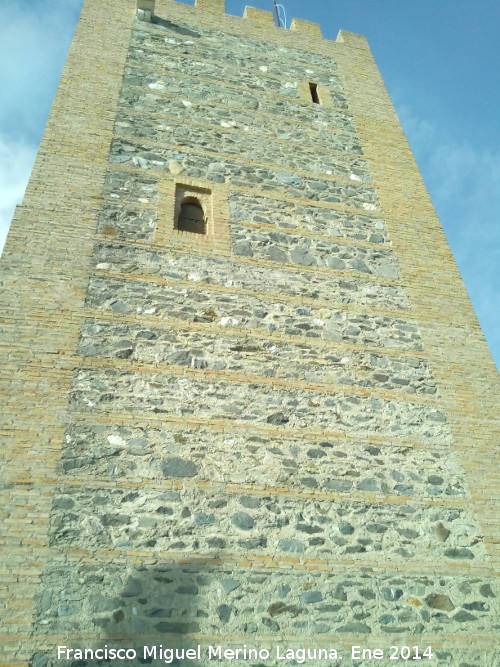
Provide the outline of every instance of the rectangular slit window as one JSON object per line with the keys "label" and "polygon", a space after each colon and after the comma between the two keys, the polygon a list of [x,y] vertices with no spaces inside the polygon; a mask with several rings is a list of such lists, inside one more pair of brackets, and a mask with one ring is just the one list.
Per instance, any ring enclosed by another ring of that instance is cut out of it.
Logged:
{"label": "rectangular slit window", "polygon": [[311,83],[310,81],[309,85],[311,96],[313,103],[318,104],[320,104],[320,101],[318,93],[318,87],[316,83]]}

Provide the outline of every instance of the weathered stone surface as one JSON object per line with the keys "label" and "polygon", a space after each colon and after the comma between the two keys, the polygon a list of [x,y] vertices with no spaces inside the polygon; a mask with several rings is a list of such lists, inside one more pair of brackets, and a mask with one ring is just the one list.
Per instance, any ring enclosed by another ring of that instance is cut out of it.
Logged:
{"label": "weathered stone surface", "polygon": [[198,468],[192,461],[183,459],[178,457],[171,457],[162,462],[161,466],[163,474],[167,477],[192,477],[196,475],[198,471]]}
{"label": "weathered stone surface", "polygon": [[105,204],[101,209],[98,220],[98,231],[108,236],[123,239],[129,238],[152,241],[155,229],[157,216],[156,212],[148,209],[142,209],[133,207],[115,206],[111,204]]}
{"label": "weathered stone surface", "polygon": [[232,260],[215,257],[199,256],[194,257],[181,252],[170,252],[167,257],[162,253],[118,245],[97,244],[93,259],[97,269],[117,271],[125,273],[140,273],[144,275],[157,275],[204,284],[216,284],[266,293],[287,295],[322,301],[327,305],[333,302],[398,310],[408,310],[409,306],[405,294],[399,286],[382,284],[348,276],[341,277],[324,273],[320,274],[294,270],[290,267],[272,267],[255,264],[243,264],[236,258]]}
{"label": "weathered stone surface", "polygon": [[347,213],[335,209],[311,205],[307,206],[298,203],[239,193],[233,193],[228,201],[233,225],[239,222],[249,222],[268,225],[284,230],[295,230],[312,234],[316,233],[334,238],[343,237],[380,244],[389,244],[388,234],[384,222],[379,218],[371,216]]}
{"label": "weathered stone surface", "polygon": [[[400,277],[397,262],[392,252],[387,250],[358,247],[321,240],[276,232],[241,228],[232,229],[233,251],[235,255],[249,255],[256,258],[276,260],[275,253],[280,252],[282,257],[277,261],[289,262],[303,266],[313,266],[360,272],[377,276],[396,279]],[[246,243],[245,252],[241,252],[239,247],[242,243]]]}
{"label": "weathered stone surface", "polygon": [[115,370],[87,369],[76,372],[71,399],[72,408],[86,413],[103,414],[114,412],[129,414],[162,414],[183,417],[195,414],[198,418],[229,419],[239,424],[266,425],[272,415],[282,414],[281,424],[285,423],[290,428],[312,428],[330,431],[368,434],[372,433],[415,438],[435,442],[450,443],[451,436],[448,426],[434,418],[441,411],[432,404],[418,403],[344,395],[304,389],[252,385],[243,383],[196,379],[147,373],[120,372]]}
{"label": "weathered stone surface", "polygon": [[441,524],[439,522],[436,526],[436,534],[440,540],[444,542],[448,539],[449,535],[449,531]]}
{"label": "weathered stone surface", "polygon": [[[110,201],[108,205],[116,204],[118,202],[132,202],[136,205],[139,204],[153,205],[157,203],[158,197],[158,176],[151,172],[143,170],[134,173],[115,170],[108,170],[105,180],[104,192]],[[128,225],[120,228],[121,235],[125,235]],[[116,221],[113,221],[116,226],[118,222],[123,223],[123,219],[118,217]]]}
{"label": "weathered stone surface", "polygon": [[489,597],[493,598],[496,597],[492,590],[490,585],[488,584],[484,584],[480,586],[480,594],[485,597]]}
{"label": "weathered stone surface", "polygon": [[49,656],[38,653],[37,653],[32,656],[31,663],[32,667],[46,667],[49,663]]}
{"label": "weathered stone surface", "polygon": [[154,31],[146,31],[143,25],[138,24],[131,37],[142,45],[149,46],[158,45],[162,43],[177,44],[179,49],[196,44],[200,47],[213,49],[218,58],[229,58],[232,62],[236,56],[243,57],[245,62],[250,63],[253,69],[265,65],[277,73],[281,72],[280,65],[285,62],[292,68],[297,67],[299,63],[308,68],[304,74],[314,73],[310,67],[324,69],[328,72],[337,71],[337,64],[331,56],[327,56],[309,49],[305,50],[296,43],[293,47],[277,44],[272,40],[263,41],[221,30],[219,25],[209,27],[198,25],[194,26],[192,21],[185,22],[176,18],[175,22],[170,21],[156,20]]}
{"label": "weathered stone surface", "polygon": [[[56,495],[69,496],[76,502],[71,511],[61,510],[54,514],[53,544],[65,544],[72,548],[129,549],[133,546],[144,551],[151,541],[163,552],[182,552],[187,555],[211,554],[210,539],[223,535],[225,544],[224,550],[243,558],[246,552],[268,554],[278,559],[289,554],[300,554],[306,558],[321,558],[330,563],[345,555],[360,561],[374,556],[398,562],[416,558],[430,562],[447,557],[446,546],[434,538],[434,528],[437,520],[447,524],[450,531],[449,544],[467,545],[467,549],[476,561],[485,561],[484,546],[476,539],[481,532],[469,510],[421,505],[396,505],[344,500],[322,500],[317,498],[270,496],[263,499],[259,507],[242,511],[238,496],[228,493],[200,490],[192,486],[179,491],[181,502],[168,500],[160,490],[145,489],[136,497],[120,489],[111,490],[95,504],[94,491],[74,490],[68,487]],[[382,587],[381,594],[386,601],[399,600],[403,594],[402,586]],[[449,602],[443,598],[425,597],[426,606],[448,610]],[[132,578],[127,582],[126,591],[135,591],[139,581]],[[344,599],[345,589],[337,588],[330,593],[337,599]],[[309,602],[319,594],[308,591],[301,598],[302,602]],[[384,526],[386,531],[370,532],[368,527],[375,524]],[[110,521],[110,517],[126,517],[127,521]],[[410,525],[419,527],[408,536]],[[298,522],[291,517],[301,517]],[[305,525],[311,530],[303,531]]]}
{"label": "weathered stone surface", "polygon": [[[354,155],[362,155],[359,139],[354,132],[351,119],[345,112],[323,108],[320,113],[311,113],[311,107],[283,101],[279,104],[275,103],[272,97],[246,93],[249,104],[244,108],[239,97],[234,97],[231,90],[215,84],[209,86],[194,78],[190,80],[189,99],[185,99],[185,87],[174,77],[162,71],[161,76],[162,84],[153,83],[145,87],[139,87],[144,81],[139,73],[136,86],[126,86],[121,90],[120,101],[123,114],[146,112],[150,114],[148,121],[152,121],[151,115],[157,118],[159,111],[164,119],[176,124],[198,123],[219,128],[227,128],[253,135],[261,140],[267,139],[306,143],[333,151],[346,151]],[[270,115],[269,123],[261,124],[261,116],[252,111],[251,106]],[[120,133],[120,119],[116,124],[116,134]],[[296,122],[295,117],[298,113],[304,122]],[[271,114],[278,114],[281,110],[279,121]],[[168,89],[161,89],[165,83]]]}
{"label": "weathered stone surface", "polygon": [[230,593],[241,585],[241,584],[242,583],[237,580],[229,578],[225,579],[220,580],[220,583],[226,594]]}
{"label": "weathered stone surface", "polygon": [[[19,208],[25,226],[15,229],[11,267],[27,272],[16,307],[33,316],[28,328],[15,330],[13,378],[26,377],[25,396],[14,392],[5,405],[26,411],[27,427],[8,421],[19,461],[7,470],[7,494],[15,509],[4,525],[15,557],[9,560],[9,586],[18,585],[22,598],[7,597],[7,634],[22,633],[35,648],[34,667],[54,667],[42,652],[60,642],[156,639],[168,644],[223,636],[231,641],[316,643],[374,637],[373,646],[431,637],[445,647],[435,653],[439,664],[491,664],[476,648],[455,650],[454,643],[489,641],[500,617],[497,583],[484,574],[492,569],[455,454],[444,408],[451,405],[463,452],[475,452],[469,423],[482,448],[489,433],[450,402],[450,386],[439,395],[426,360],[458,387],[467,410],[485,400],[463,380],[475,381],[457,355],[450,355],[447,324],[432,301],[448,295],[447,256],[422,187],[413,181],[411,160],[361,39],[347,35],[316,50],[316,39],[295,33],[257,26],[250,10],[246,26],[264,41],[248,39],[241,19],[215,17],[206,1],[195,8],[163,2],[151,24],[131,23],[133,12],[101,14],[100,3],[89,2],[65,79],[65,105],[75,104],[69,122],[57,103],[26,206]],[[212,204],[206,239],[173,230],[175,184],[201,189]],[[462,313],[455,328],[458,351],[478,337],[474,322]],[[36,581],[44,566],[32,629],[26,621],[33,616],[19,572]],[[97,58],[81,53],[86,33],[105,46]],[[362,102],[348,114],[346,91],[356,78],[364,83],[351,100]],[[288,667],[300,661],[254,660],[251,665]],[[417,297],[412,314],[401,278],[405,277]],[[172,23],[174,15],[202,19],[203,26]],[[313,104],[307,87],[317,81],[322,104]],[[51,198],[58,179],[64,180],[63,197]],[[416,322],[421,317],[428,347],[424,350]],[[96,103],[87,79],[103,89]],[[96,253],[89,255],[93,231],[97,232]],[[495,548],[488,523],[484,543]],[[26,663],[28,656],[18,652],[11,659]],[[5,309],[9,328],[16,309]],[[29,200],[39,192],[35,215]],[[392,247],[385,221],[398,242]],[[389,192],[391,172],[399,177]],[[112,109],[120,104],[113,129]],[[73,371],[71,403],[66,401]]]}
{"label": "weathered stone surface", "polygon": [[367,625],[362,623],[356,622],[352,622],[354,623],[349,623],[344,625],[339,628],[337,628],[337,632],[343,633],[362,634],[368,634],[372,632],[371,628]]}
{"label": "weathered stone surface", "polygon": [[371,179],[365,162],[357,156],[344,151],[338,153],[325,151],[318,147],[302,147],[300,152],[292,152],[286,142],[274,141],[269,137],[264,138],[247,131],[243,132],[226,127],[208,128],[204,126],[166,123],[164,119],[146,119],[122,112],[117,119],[116,134],[130,141],[143,140],[149,141],[153,139],[161,144],[178,147],[182,150],[198,150],[201,145],[205,151],[214,153],[219,161],[222,156],[241,157],[247,160],[294,169],[303,170],[305,163],[310,172],[329,176],[333,175],[346,180],[369,182]]}
{"label": "weathered stone surface", "polygon": [[[300,344],[273,342],[251,337],[222,336],[217,333],[170,329],[166,331],[156,327],[127,324],[113,324],[102,321],[88,320],[82,331],[79,349],[82,356],[127,359],[140,362],[172,365],[227,372],[299,379],[310,382],[352,385],[388,389],[399,392],[432,395],[436,393],[435,383],[424,360],[407,359],[379,354],[330,349]],[[442,487],[442,481],[433,486]]]}
{"label": "weathered stone surface", "polygon": [[299,595],[301,602],[306,603],[312,603],[320,601],[324,598],[320,591],[307,591]]}
{"label": "weathered stone surface", "polygon": [[425,598],[425,602],[429,607],[445,611],[452,611],[456,607],[447,595],[432,594]]}
{"label": "weathered stone surface", "polygon": [[[485,613],[471,614],[463,610],[457,613],[451,612],[422,616],[420,608],[406,603],[417,587],[421,588],[423,596],[450,594],[461,606],[474,596],[485,581],[477,578],[469,580],[472,590],[471,595],[465,596],[458,591],[458,585],[468,579],[464,576],[428,577],[423,585],[418,575],[405,575],[401,599],[387,602],[381,594],[381,589],[393,587],[393,579],[389,575],[366,573],[361,577],[355,574],[310,573],[274,571],[271,578],[267,569],[257,584],[251,582],[256,572],[242,572],[239,588],[226,594],[223,602],[216,593],[222,580],[231,576],[233,571],[203,567],[170,565],[150,566],[134,570],[119,563],[110,563],[102,573],[100,582],[95,581],[95,568],[88,564],[66,567],[52,565],[45,571],[45,578],[55,590],[53,606],[43,614],[38,630],[41,634],[66,633],[75,619],[57,616],[57,605],[61,603],[64,592],[80,592],[83,586],[87,593],[80,602],[80,628],[91,634],[101,620],[111,618],[112,612],[97,612],[93,605],[94,595],[119,596],[123,579],[132,576],[141,581],[142,590],[139,596],[121,599],[119,621],[111,620],[115,633],[126,632],[134,618],[142,620],[145,633],[151,632],[158,623],[157,609],[167,616],[162,632],[200,632],[207,635],[248,633],[251,623],[261,626],[263,618],[267,618],[266,633],[305,637],[326,632],[364,634],[397,631],[396,627],[404,625],[411,634],[436,633],[445,621],[448,632],[460,634],[465,631],[485,632],[498,615],[498,605]],[[340,584],[347,592],[346,600],[340,600],[332,595]],[[279,587],[288,587],[287,602],[280,600],[277,591]],[[197,596],[178,593],[186,588],[199,590]],[[304,587],[313,586],[304,604]],[[263,605],[263,599],[271,602]]]}
{"label": "weathered stone surface", "polygon": [[[202,77],[209,80],[222,81],[230,85],[263,92],[270,92],[293,98],[298,98],[298,86],[295,72],[293,81],[287,80],[286,75],[279,77],[261,71],[257,74],[253,71],[208,61],[193,60],[174,49],[169,53],[165,54],[132,46],[129,51],[128,62],[131,67],[126,73],[130,75],[123,81],[128,84],[138,79],[140,75],[134,67],[136,63],[141,67],[155,68],[160,72],[167,66],[170,73],[180,73],[184,75]],[[324,86],[330,89],[335,95],[337,106],[341,108],[347,108],[344,95],[337,89],[341,88],[339,78],[334,75],[323,75]],[[153,83],[157,86],[163,86],[164,82],[155,72],[147,73],[145,78],[148,83]],[[170,44],[164,43],[163,49],[168,48]]]}
{"label": "weathered stone surface", "polygon": [[342,341],[355,344],[418,351],[422,350],[421,337],[413,320],[374,314],[356,313],[340,309],[311,307],[299,308],[290,303],[259,297],[239,294],[232,291],[221,291],[186,286],[181,283],[164,286],[144,282],[119,280],[114,278],[92,278],[89,284],[87,303],[88,307],[105,312],[113,311],[113,305],[119,304],[120,312],[127,314],[143,314],[157,318],[188,322],[214,323],[222,327],[265,331],[293,336],[303,336],[338,342]]}
{"label": "weathered stone surface", "polygon": [[[246,39],[198,27],[195,35],[189,34],[187,39],[176,30],[169,30],[167,26],[166,32],[156,33],[148,31],[134,30],[132,34],[132,43],[145,49],[150,58],[158,60],[161,68],[165,67],[165,61],[170,62],[171,58],[181,53],[192,58],[211,61],[216,60],[224,65],[228,71],[235,67],[238,72],[247,69],[251,72],[259,72],[258,76],[264,80],[269,76],[280,78],[307,80],[314,74],[316,82],[326,85],[335,84],[342,89],[339,78],[331,73],[338,71],[335,62],[330,58],[297,49],[278,48],[272,43],[268,42],[265,55],[261,53],[261,44],[251,39]],[[171,31],[169,38],[164,35]]]}
{"label": "weathered stone surface", "polygon": [[465,560],[470,560],[474,557],[470,549],[463,547],[457,548],[451,548],[446,550],[445,554],[448,558],[452,559]]}
{"label": "weathered stone surface", "polygon": [[121,592],[122,597],[133,597],[141,594],[142,590],[142,585],[141,581],[137,578],[132,576],[128,578],[125,588]]}
{"label": "weathered stone surface", "polygon": [[[165,71],[160,72],[154,77],[146,70],[135,65],[126,69],[125,84],[121,92],[120,100],[122,108],[157,114],[160,108],[169,116],[178,114],[181,119],[189,118],[190,112],[194,111],[194,120],[219,124],[246,123],[255,124],[255,111],[271,116],[267,131],[260,125],[259,132],[266,136],[282,136],[287,139],[290,132],[292,140],[307,137],[311,131],[316,141],[323,141],[324,134],[330,131],[355,132],[352,117],[344,109],[343,101],[339,94],[333,94],[338,101],[337,110],[323,107],[313,108],[309,104],[301,103],[290,98],[277,100],[273,97],[256,91],[240,90],[237,96],[220,82],[207,84],[195,78],[189,78],[189,95],[186,95],[186,85],[175,76]],[[342,140],[342,146],[356,154],[362,154],[357,135],[353,134]],[[334,150],[340,149],[337,138],[326,139],[326,146]],[[279,130],[284,122],[284,130]]]}
{"label": "weathered stone surface", "polygon": [[236,512],[231,518],[231,523],[235,526],[241,530],[247,531],[251,530],[254,526],[254,521],[252,517],[246,513],[242,512]]}
{"label": "weathered stone surface", "polygon": [[360,210],[376,210],[378,206],[374,190],[365,184],[347,183],[336,181],[329,175],[323,178],[284,171],[279,168],[267,167],[245,163],[241,164],[230,158],[219,159],[217,172],[209,168],[213,161],[213,156],[171,149],[157,144],[143,141],[135,142],[115,139],[111,145],[110,164],[122,164],[144,170],[155,172],[164,172],[169,170],[169,163],[173,160],[182,166],[185,176],[191,178],[201,178],[209,182],[228,183],[229,185],[252,186],[296,198],[304,198],[316,201],[344,204]]}
{"label": "weathered stone surface", "polygon": [[[445,479],[441,493],[446,497],[463,497],[465,493],[461,469],[453,455],[447,450],[413,448],[387,444],[376,446],[363,442],[336,440],[311,440],[304,434],[298,440],[288,437],[279,437],[252,430],[219,432],[201,428],[176,426],[149,427],[76,423],[68,431],[65,438],[62,467],[69,474],[106,474],[112,478],[135,477],[162,480],[163,476],[161,463],[168,457],[185,457],[188,446],[190,459],[198,468],[197,479],[219,482],[227,479],[233,483],[278,486],[300,489],[308,486],[307,479],[314,479],[317,490],[347,492],[351,494],[358,490],[364,479],[375,477],[378,481],[378,493],[432,498],[436,493],[417,470],[437,470]],[[75,503],[69,496],[57,500],[55,507],[62,509],[71,509]],[[255,496],[252,503],[239,501],[242,507],[253,509],[260,506],[259,497]],[[392,474],[393,470],[402,471],[403,483],[395,480]],[[176,493],[169,492],[168,499],[178,503],[180,498]],[[380,527],[376,529],[368,522],[368,532],[384,532]],[[229,475],[220,465],[220,460],[225,460]]]}
{"label": "weathered stone surface", "polygon": [[461,623],[469,622],[478,620],[477,619],[477,617],[463,610],[461,610],[453,616],[453,620],[457,621]]}

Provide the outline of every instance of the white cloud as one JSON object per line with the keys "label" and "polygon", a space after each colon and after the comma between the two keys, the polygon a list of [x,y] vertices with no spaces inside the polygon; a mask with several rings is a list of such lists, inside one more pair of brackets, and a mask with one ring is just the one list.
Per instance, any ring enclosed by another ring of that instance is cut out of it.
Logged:
{"label": "white cloud", "polygon": [[5,136],[0,134],[0,251],[3,246],[15,206],[21,202],[36,152],[36,146],[27,144],[21,141],[12,140]]}
{"label": "white cloud", "polygon": [[15,205],[21,202],[52,99],[54,95],[81,6],[82,0],[32,0],[24,3],[16,2],[0,6],[0,40],[2,56],[0,60],[0,79],[2,83],[2,103],[0,107],[0,252],[3,246]]}
{"label": "white cloud", "polygon": [[2,80],[2,104],[0,108],[0,126],[10,131],[13,137],[30,133],[39,139],[40,127],[44,122],[55,91],[78,15],[82,0],[49,0],[45,2],[32,0],[28,3],[11,3],[7,6],[0,7],[0,42],[3,56],[0,60],[0,80]]}
{"label": "white cloud", "polygon": [[469,142],[455,138],[448,130],[429,120],[416,118],[409,106],[401,106],[398,110],[402,122],[456,260],[491,350],[499,364],[500,360],[500,200],[500,150],[473,145]]}

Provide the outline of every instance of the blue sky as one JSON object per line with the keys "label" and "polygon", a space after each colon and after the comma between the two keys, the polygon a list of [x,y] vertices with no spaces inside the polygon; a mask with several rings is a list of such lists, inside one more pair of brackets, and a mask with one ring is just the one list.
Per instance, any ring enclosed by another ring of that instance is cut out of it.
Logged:
{"label": "blue sky", "polygon": [[[288,18],[297,17],[321,23],[324,36],[334,40],[340,28],[366,35],[409,140],[493,354],[500,367],[500,166],[500,3],[496,0],[422,0],[415,2],[395,0],[281,0]],[[0,106],[0,248],[3,244],[14,206],[21,201],[83,0],[11,0],[0,5],[0,74],[3,96]],[[241,16],[246,2],[242,0],[226,0],[227,12]],[[273,0],[252,0],[252,6],[272,10]]]}

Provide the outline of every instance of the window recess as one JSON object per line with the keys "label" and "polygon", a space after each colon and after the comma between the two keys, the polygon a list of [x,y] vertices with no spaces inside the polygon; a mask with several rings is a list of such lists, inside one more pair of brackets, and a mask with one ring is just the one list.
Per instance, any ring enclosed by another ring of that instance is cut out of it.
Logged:
{"label": "window recess", "polygon": [[318,90],[318,86],[316,83],[310,82],[309,83],[309,88],[311,96],[312,102],[319,105],[321,102],[319,96]]}

